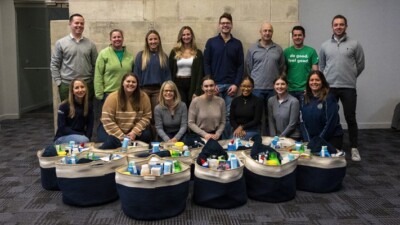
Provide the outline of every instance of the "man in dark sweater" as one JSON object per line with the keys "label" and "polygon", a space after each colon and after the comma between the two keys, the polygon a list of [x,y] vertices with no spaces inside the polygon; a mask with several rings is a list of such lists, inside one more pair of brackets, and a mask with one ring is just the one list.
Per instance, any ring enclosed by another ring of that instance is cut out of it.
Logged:
{"label": "man in dark sweater", "polygon": [[222,135],[223,139],[231,138],[232,134],[231,127],[229,123],[229,112],[231,101],[235,97],[242,78],[244,73],[244,56],[242,42],[232,36],[231,31],[233,26],[231,13],[224,13],[219,20],[219,25],[220,33],[216,36],[209,39],[206,44],[204,52],[204,67],[205,75],[209,75],[216,81],[216,90],[220,97],[221,97],[225,100],[227,116],[226,115],[227,120],[225,129]]}

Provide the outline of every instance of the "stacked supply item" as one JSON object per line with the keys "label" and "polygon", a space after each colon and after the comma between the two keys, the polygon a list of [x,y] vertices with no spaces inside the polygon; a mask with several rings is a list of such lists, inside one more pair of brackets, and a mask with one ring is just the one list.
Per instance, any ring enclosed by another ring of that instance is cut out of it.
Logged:
{"label": "stacked supply item", "polygon": [[146,159],[136,158],[129,158],[128,166],[122,166],[116,170],[116,180],[118,193],[120,197],[123,212],[128,216],[135,219],[146,220],[158,220],[176,216],[183,212],[186,207],[186,202],[189,192],[190,169],[189,166],[177,160],[166,160],[154,155]]}

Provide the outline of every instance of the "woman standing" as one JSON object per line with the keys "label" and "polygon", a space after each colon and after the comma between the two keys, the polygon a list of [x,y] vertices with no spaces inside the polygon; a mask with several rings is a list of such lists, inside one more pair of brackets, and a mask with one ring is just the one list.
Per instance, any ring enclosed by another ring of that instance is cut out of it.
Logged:
{"label": "woman standing", "polygon": [[252,94],[252,91],[254,87],[254,81],[251,77],[247,76],[242,80],[240,88],[242,94],[239,96],[233,99],[230,109],[230,123],[233,129],[234,129],[233,136],[241,138],[247,140],[256,135],[260,133],[260,128],[261,120],[263,109],[263,105],[262,100]]}
{"label": "woman standing", "polygon": [[158,104],[158,99],[160,91],[160,88],[164,81],[171,80],[171,76],[170,71],[168,65],[168,58],[166,54],[163,50],[160,36],[158,32],[154,30],[150,30],[146,35],[145,39],[145,43],[144,50],[139,52],[136,57],[135,65],[133,72],[139,79],[140,87],[150,98],[152,110],[153,111],[155,106]]}
{"label": "woman standing", "polygon": [[[134,65],[134,59],[132,54],[126,51],[126,47],[123,46],[124,38],[123,31],[119,29],[113,29],[110,33],[110,45],[101,51],[98,56],[96,62],[94,80],[94,85],[95,95],[98,100],[100,100],[99,108],[101,109],[103,105],[105,100],[109,94],[117,90],[118,90],[121,80],[123,76],[131,71]],[[101,123],[101,121],[97,128],[97,141],[102,142],[107,135]],[[95,115],[101,117],[101,110],[100,111],[100,115]]]}
{"label": "woman standing", "polygon": [[124,42],[124,38],[123,31],[119,29],[113,29],[110,33],[110,45],[104,49],[100,51],[96,61],[94,80],[95,94],[96,98],[104,103],[104,101],[108,94],[117,90],[121,82],[122,77],[126,74],[132,71],[134,63],[134,59],[131,53],[127,52],[126,48],[123,44]]}
{"label": "woman standing", "polygon": [[193,99],[189,108],[188,125],[191,130],[199,136],[207,140],[211,138],[215,140],[219,139],[224,129],[226,121],[226,108],[225,103],[223,99],[215,95],[215,81],[208,76],[204,76],[202,83],[202,90],[205,92],[200,97]]}
{"label": "woman standing", "polygon": [[178,88],[183,102],[188,106],[189,106],[193,98],[200,96],[202,92],[201,87],[201,80],[204,75],[203,72],[203,55],[201,51],[197,47],[195,40],[195,36],[193,31],[191,27],[187,26],[183,26],[180,30],[178,35],[177,42],[175,46],[171,51],[169,57],[169,66],[171,70],[172,77]]}
{"label": "woman standing", "polygon": [[108,96],[103,106],[101,121],[103,124],[105,130],[109,136],[113,136],[123,141],[124,136],[128,136],[132,140],[140,140],[146,142],[150,142],[150,133],[146,129],[150,122],[151,116],[151,107],[149,98],[145,93],[140,90],[139,83],[137,76],[131,73],[129,73],[123,76],[119,90],[112,93]]}
{"label": "woman standing", "polygon": [[303,102],[301,104],[301,128],[303,139],[306,141],[312,141],[315,137],[323,139],[338,149],[342,149],[343,137],[343,133],[338,112],[339,108],[338,104],[334,96],[329,91],[329,85],[326,80],[324,75],[321,71],[313,70],[311,72],[307,82],[306,91]]}
{"label": "woman standing", "polygon": [[55,144],[69,143],[70,141],[74,141],[77,143],[84,143],[89,142],[92,135],[93,125],[93,111],[89,103],[88,97],[89,95],[87,86],[84,80],[76,78],[77,79],[72,80],[69,87],[69,95],[67,100],[63,101],[59,107],[57,123],[58,127],[54,140],[55,140]]}
{"label": "woman standing", "polygon": [[278,76],[274,81],[274,88],[276,95],[272,97],[268,100],[268,119],[269,125],[270,135],[273,136],[289,137],[295,139],[300,139],[300,133],[298,129],[299,113],[299,103],[297,99],[288,93],[288,82],[286,76]]}
{"label": "woman standing", "polygon": [[[145,43],[144,50],[139,52],[136,57],[133,73],[138,76],[141,89],[149,96],[151,104],[151,110],[153,113],[153,118],[154,118],[154,108],[158,103],[158,99],[160,92],[160,88],[163,82],[171,79],[170,70],[168,66],[168,57],[163,50],[160,36],[158,32],[154,30],[150,30],[146,35],[145,39]],[[153,138],[156,138],[156,133],[154,123],[154,119],[152,119],[151,122],[151,130]]]}
{"label": "woman standing", "polygon": [[185,103],[181,102],[181,98],[179,93],[177,87],[173,81],[165,81],[161,87],[159,98],[159,104],[155,108],[154,115],[155,125],[157,133],[163,141],[168,142],[175,142],[179,141],[183,139],[187,129],[188,120],[187,107]]}

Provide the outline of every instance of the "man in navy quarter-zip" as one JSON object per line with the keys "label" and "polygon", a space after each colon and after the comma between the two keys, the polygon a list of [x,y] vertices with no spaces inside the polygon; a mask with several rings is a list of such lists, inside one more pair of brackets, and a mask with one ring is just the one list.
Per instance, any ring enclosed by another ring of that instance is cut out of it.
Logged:
{"label": "man in navy quarter-zip", "polygon": [[332,37],[321,45],[319,66],[321,71],[323,72],[330,86],[330,90],[335,96],[337,100],[342,102],[345,117],[348,127],[352,159],[354,161],[360,161],[361,159],[358,149],[358,128],[356,118],[356,105],[357,101],[356,82],[358,77],[364,69],[365,63],[363,48],[358,41],[354,40],[347,36],[346,30],[348,26],[346,17],[337,14],[332,21],[332,25],[333,33]]}
{"label": "man in navy quarter-zip", "polygon": [[219,25],[220,33],[216,36],[209,39],[206,44],[204,52],[204,69],[205,75],[210,75],[212,79],[216,82],[216,90],[219,96],[223,98],[225,102],[227,115],[226,116],[226,124],[225,129],[222,135],[222,139],[228,139],[232,137],[232,131],[231,126],[229,123],[229,112],[231,101],[236,95],[244,73],[244,56],[242,42],[232,36],[231,31],[233,26],[231,13],[224,13],[219,20]]}

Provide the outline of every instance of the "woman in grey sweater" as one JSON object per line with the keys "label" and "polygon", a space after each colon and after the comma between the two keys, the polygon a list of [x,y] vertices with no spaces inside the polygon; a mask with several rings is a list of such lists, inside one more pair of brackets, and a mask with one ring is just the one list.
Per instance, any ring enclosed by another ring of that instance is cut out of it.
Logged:
{"label": "woman in grey sweater", "polygon": [[168,142],[176,142],[182,140],[187,130],[187,122],[188,124],[187,108],[186,104],[182,102],[178,89],[174,82],[170,81],[165,81],[162,85],[160,90],[159,99],[158,98],[159,103],[154,110],[154,117],[156,130],[158,135],[163,141]]}
{"label": "woman in grey sweater", "polygon": [[289,137],[295,139],[300,139],[300,133],[298,129],[299,113],[299,103],[297,99],[288,93],[288,82],[286,76],[278,76],[274,81],[274,87],[276,95],[272,97],[268,100],[268,116],[270,135],[275,136]]}

